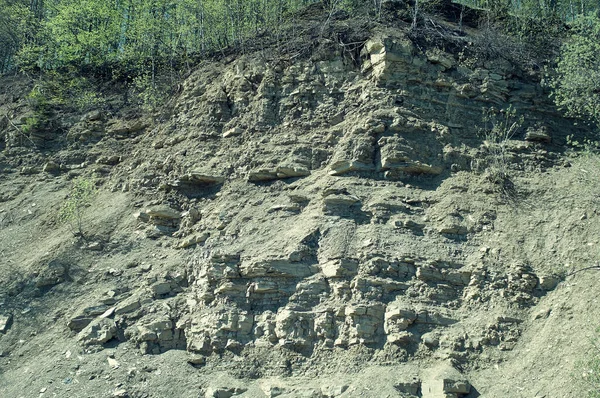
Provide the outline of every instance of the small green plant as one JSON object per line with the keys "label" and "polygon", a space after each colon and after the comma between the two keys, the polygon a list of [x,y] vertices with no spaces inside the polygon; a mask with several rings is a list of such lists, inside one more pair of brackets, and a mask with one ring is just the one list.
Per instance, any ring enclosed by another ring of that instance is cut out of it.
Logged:
{"label": "small green plant", "polygon": [[26,134],[30,134],[35,131],[41,128],[42,124],[42,122],[37,114],[34,114],[34,115],[25,119],[25,123],[22,127],[22,132]]}
{"label": "small green plant", "polygon": [[58,216],[60,221],[64,222],[68,222],[71,226],[75,235],[85,238],[84,227],[84,215],[86,210],[91,204],[91,202],[96,193],[96,189],[94,180],[81,177],[74,180],[68,197],[61,208]]}
{"label": "small green plant", "polygon": [[486,152],[484,161],[486,178],[496,186],[497,186],[502,194],[510,196],[514,193],[514,186],[510,174],[510,166],[509,143],[512,138],[522,125],[523,121],[523,117],[517,117],[515,109],[512,106],[503,110],[498,110],[494,108],[484,109],[484,113],[483,120],[486,126],[479,131],[484,140],[484,147]]}
{"label": "small green plant", "polygon": [[573,134],[566,136],[566,141],[568,146],[572,147],[579,155],[586,156],[590,156],[598,153],[600,148],[600,142],[587,138],[577,139]]}

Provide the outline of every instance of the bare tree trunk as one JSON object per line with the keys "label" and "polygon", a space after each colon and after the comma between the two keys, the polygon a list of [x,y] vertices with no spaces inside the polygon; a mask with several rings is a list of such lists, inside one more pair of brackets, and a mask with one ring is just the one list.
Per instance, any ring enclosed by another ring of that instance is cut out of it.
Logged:
{"label": "bare tree trunk", "polygon": [[414,10],[413,15],[413,20],[412,22],[411,29],[416,29],[417,25],[417,21],[419,9],[419,0],[415,0]]}

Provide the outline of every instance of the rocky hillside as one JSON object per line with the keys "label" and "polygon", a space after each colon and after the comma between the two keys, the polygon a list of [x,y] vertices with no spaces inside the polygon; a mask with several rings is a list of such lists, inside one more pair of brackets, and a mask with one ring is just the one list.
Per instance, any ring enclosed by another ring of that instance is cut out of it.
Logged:
{"label": "rocky hillside", "polygon": [[[0,99],[3,142],[0,164],[0,389],[6,397],[456,397],[581,397],[585,387],[575,376],[577,362],[585,359],[599,314],[594,293],[599,281],[595,272],[568,273],[594,264],[598,251],[596,159],[565,155],[567,135],[584,135],[587,130],[558,113],[536,75],[501,57],[476,57],[477,31],[464,33],[452,21],[440,21],[440,29],[457,34],[447,52],[442,45],[425,47],[405,28],[373,28],[355,50],[338,43],[320,43],[308,57],[272,56],[269,49],[202,62],[159,113],[97,110],[81,115],[65,114],[55,121],[65,132],[47,128],[24,139],[27,82],[5,77]],[[73,182],[92,181],[91,205],[79,207],[81,234],[73,234],[73,225],[58,220],[65,202],[73,203]]]}

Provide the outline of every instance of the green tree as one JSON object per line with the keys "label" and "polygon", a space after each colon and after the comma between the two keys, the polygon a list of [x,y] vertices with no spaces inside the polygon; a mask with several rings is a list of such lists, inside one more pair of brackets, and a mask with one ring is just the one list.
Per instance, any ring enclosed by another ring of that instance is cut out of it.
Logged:
{"label": "green tree", "polygon": [[576,19],[573,24],[573,33],[569,40],[562,46],[555,73],[551,78],[551,85],[555,102],[569,116],[584,118],[600,126],[600,18],[596,15],[590,14]]}
{"label": "green tree", "polygon": [[36,26],[33,14],[25,3],[21,1],[9,0],[0,0],[0,73],[7,71],[14,66],[14,56],[30,40]]}

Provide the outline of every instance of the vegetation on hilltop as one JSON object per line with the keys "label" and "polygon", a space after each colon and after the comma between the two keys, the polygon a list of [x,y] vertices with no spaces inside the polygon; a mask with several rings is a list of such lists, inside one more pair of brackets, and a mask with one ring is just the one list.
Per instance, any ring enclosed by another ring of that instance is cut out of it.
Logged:
{"label": "vegetation on hilltop", "polygon": [[[527,54],[536,53],[546,59],[546,63],[555,64],[556,54],[552,51],[565,41],[558,63],[558,72],[552,81],[557,104],[565,109],[569,115],[583,117],[597,122],[598,82],[599,61],[597,56],[598,2],[590,0],[515,1],[511,0],[464,0],[459,3],[441,0],[328,0],[321,2],[313,0],[120,0],[112,2],[100,2],[89,0],[0,0],[0,72],[22,71],[31,72],[57,71],[99,76],[105,79],[125,80],[155,102],[161,97],[156,93],[158,82],[157,75],[177,75],[184,65],[190,66],[206,55],[232,48],[242,50],[259,37],[281,37],[286,24],[297,17],[296,12],[314,3],[320,3],[324,24],[340,11],[363,16],[373,21],[401,19],[415,29],[426,25],[426,15],[452,10],[460,23],[467,20],[467,7],[477,10],[475,22],[488,30],[483,33],[483,45],[491,48],[498,31],[513,38],[518,46],[527,47]],[[505,53],[504,49],[496,49],[495,53]],[[584,103],[592,97],[591,105]]]}

